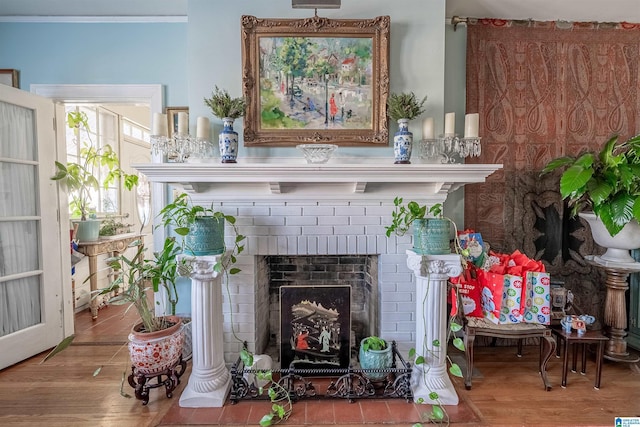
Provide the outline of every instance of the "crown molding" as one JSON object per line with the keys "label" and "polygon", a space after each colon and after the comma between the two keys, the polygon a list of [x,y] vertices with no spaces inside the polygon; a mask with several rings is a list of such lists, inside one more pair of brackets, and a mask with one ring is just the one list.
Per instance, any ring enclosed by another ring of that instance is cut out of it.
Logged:
{"label": "crown molding", "polygon": [[21,15],[17,16],[0,16],[0,22],[9,23],[187,23],[189,18],[185,15],[159,15],[137,16],[30,16]]}

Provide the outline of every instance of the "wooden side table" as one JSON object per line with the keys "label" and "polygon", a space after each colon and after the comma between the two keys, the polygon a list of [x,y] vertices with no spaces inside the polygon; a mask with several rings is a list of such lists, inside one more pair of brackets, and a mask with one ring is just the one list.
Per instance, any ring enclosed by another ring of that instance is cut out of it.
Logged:
{"label": "wooden side table", "polygon": [[97,299],[94,298],[98,280],[97,273],[97,255],[113,253],[115,257],[127,250],[130,244],[136,240],[140,241],[138,246],[144,245],[144,235],[136,233],[125,234],[103,238],[94,242],[80,242],[78,245],[78,251],[82,253],[88,257],[90,277],[89,275],[91,296],[90,301],[90,307],[93,321],[97,319],[99,305]]}
{"label": "wooden side table", "polygon": [[[568,359],[569,348],[573,344],[578,344],[573,349],[572,368],[572,372],[576,372],[577,356],[579,349],[582,353],[582,360],[581,373],[586,375],[586,355],[587,351],[584,344],[592,344],[597,343],[598,347],[596,355],[596,376],[594,384],[595,390],[600,388],[602,364],[605,348],[605,344],[610,340],[599,331],[593,330],[587,330],[584,334],[580,335],[575,331],[568,333],[561,328],[553,327],[552,332],[555,337],[564,344],[564,355],[562,373],[562,387],[566,387],[567,381]],[[557,355],[559,357],[559,345]],[[577,348],[579,345],[580,349]]]}

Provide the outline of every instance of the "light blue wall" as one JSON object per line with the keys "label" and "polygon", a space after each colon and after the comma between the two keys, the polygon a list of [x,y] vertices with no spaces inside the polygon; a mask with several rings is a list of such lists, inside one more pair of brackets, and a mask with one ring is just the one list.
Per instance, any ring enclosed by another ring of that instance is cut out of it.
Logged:
{"label": "light blue wall", "polygon": [[[462,134],[464,127],[464,121],[466,98],[466,26],[462,25],[458,25],[455,32],[451,25],[447,25],[445,32],[445,79],[444,83],[445,95],[444,108],[445,112],[456,112],[456,129]],[[456,223],[459,229],[464,228],[464,186],[448,196],[444,206],[446,214]],[[475,113],[478,111],[470,111],[467,113]]]}
{"label": "light blue wall", "polygon": [[[342,1],[342,8],[318,10],[318,15],[334,19],[368,19],[382,15],[389,15],[391,20],[390,73],[390,88],[391,92],[412,91],[420,97],[428,95],[424,117],[433,116],[441,133],[444,126],[444,98],[445,0],[377,0],[355,1]],[[197,116],[208,116],[214,124],[214,135],[222,128],[220,120],[212,116],[202,100],[210,95],[215,85],[227,89],[232,96],[239,96],[242,92],[240,21],[242,15],[252,15],[262,18],[304,18],[313,16],[314,9],[292,9],[290,0],[238,0],[227,2],[204,0],[190,0],[188,4],[189,28],[188,63],[190,126],[194,129]],[[274,156],[301,155],[293,148],[245,148],[241,142],[239,156]],[[391,147],[379,148],[362,148],[342,147],[339,154],[353,156],[393,156]],[[409,124],[417,137],[421,135],[421,117]],[[242,136],[242,119],[233,124]],[[391,124],[391,133],[395,132],[397,125]]]}
{"label": "light blue wall", "polygon": [[11,68],[20,70],[20,88],[29,91],[30,84],[162,84],[165,88],[165,105],[187,105],[187,23],[0,23],[0,68]]}
{"label": "light blue wall", "polygon": [[[312,9],[292,9],[290,1],[238,0],[231,2],[203,0],[188,0],[188,23],[0,23],[0,67],[20,69],[21,88],[28,90],[30,84],[162,84],[165,89],[165,105],[190,106],[191,128],[195,128],[196,116],[210,117],[214,123],[214,135],[222,126],[204,105],[202,99],[210,94],[215,85],[225,88],[235,97],[241,94],[241,65],[240,18],[244,14],[267,18],[301,18],[313,16]],[[381,15],[391,16],[390,87],[392,92],[413,91],[420,97],[427,95],[426,111],[423,117],[432,116],[436,119],[436,133],[443,131],[445,107],[450,110],[451,88],[464,88],[464,77],[451,85],[445,74],[445,0],[368,0],[344,2],[339,10],[318,10],[319,15],[334,18],[366,19]],[[246,148],[241,146],[240,156],[299,155],[293,148]],[[392,156],[391,148],[357,148],[343,147],[340,154],[354,156]],[[409,124],[418,138],[421,134],[421,117]],[[458,128],[462,128],[463,112],[458,115]],[[240,119],[236,126],[241,131],[243,123]],[[391,123],[391,133],[395,132],[397,126]]]}
{"label": "light blue wall", "polygon": [[[194,130],[197,116],[208,116],[214,124],[214,136],[221,128],[221,122],[212,116],[202,100],[210,95],[215,84],[226,89],[234,96],[240,96],[242,86],[241,63],[240,20],[242,15],[252,15],[263,18],[303,18],[313,16],[313,9],[292,9],[290,0],[237,0],[230,2],[203,0],[188,0],[188,23],[0,23],[0,68],[14,68],[20,70],[21,88],[29,90],[29,84],[162,84],[165,89],[165,105],[176,106],[189,105],[191,126]],[[390,86],[391,92],[412,91],[421,97],[427,95],[426,112],[410,124],[410,129],[420,137],[422,117],[433,116],[436,121],[436,135],[444,130],[444,112],[456,111],[456,129],[462,130],[464,121],[466,27],[459,26],[455,33],[445,22],[445,0],[368,0],[364,1],[344,1],[339,10],[318,10],[319,15],[334,19],[367,19],[387,14],[391,17]],[[300,156],[294,148],[244,148],[241,143],[240,156]],[[342,147],[339,153],[350,156],[393,156],[391,146],[380,148],[364,148]],[[461,217],[461,190],[449,197],[446,212],[455,212]],[[242,137],[242,118],[235,124]],[[391,135],[396,129],[396,124],[391,124]]]}

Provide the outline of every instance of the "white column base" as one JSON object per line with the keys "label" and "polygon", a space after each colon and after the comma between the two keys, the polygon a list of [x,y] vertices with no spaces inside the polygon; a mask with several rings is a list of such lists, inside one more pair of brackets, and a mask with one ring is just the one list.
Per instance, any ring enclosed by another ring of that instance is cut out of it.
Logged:
{"label": "white column base", "polygon": [[[446,357],[448,334],[448,318],[446,310],[447,290],[447,284],[448,278],[458,276],[462,271],[461,257],[455,254],[445,255],[429,255],[421,256],[412,251],[408,250],[407,266],[413,271],[416,279],[416,355],[424,356],[424,364],[413,365],[411,384],[415,401],[422,398],[426,404],[457,405],[459,400],[453,385],[448,375]],[[435,391],[438,395],[438,401],[431,400],[429,395]],[[437,340],[441,346],[432,345]]]}
{"label": "white column base", "polygon": [[192,408],[201,407],[222,407],[226,401],[230,386],[230,377],[228,374],[226,381],[219,387],[210,391],[204,392],[199,392],[195,390],[195,387],[192,387],[192,381],[193,376],[189,378],[189,383],[183,392],[180,398],[179,405],[181,407],[188,407]]}
{"label": "white column base", "polygon": [[217,272],[213,271],[213,266],[217,260],[217,256],[196,257],[192,264],[195,268],[191,276],[192,282],[191,304],[192,308],[192,371],[187,385],[180,398],[179,405],[183,407],[223,407],[230,388],[231,376],[224,362],[223,351],[223,326],[221,278]]}
{"label": "white column base", "polygon": [[[414,365],[412,369],[411,385],[413,392],[415,404],[421,397],[424,404],[458,405],[459,399],[452,382],[446,372],[434,372],[438,369],[431,368],[426,374],[421,365]],[[439,397],[437,401],[432,401],[429,394],[435,391]]]}

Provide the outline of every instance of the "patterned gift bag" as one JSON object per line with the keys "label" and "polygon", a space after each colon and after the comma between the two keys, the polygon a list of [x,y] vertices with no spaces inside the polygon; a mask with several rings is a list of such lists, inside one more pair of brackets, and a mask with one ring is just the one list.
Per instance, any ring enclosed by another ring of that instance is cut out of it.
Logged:
{"label": "patterned gift bag", "polygon": [[524,307],[524,301],[522,298],[523,284],[523,280],[522,276],[506,274],[504,275],[503,296],[499,319],[499,324],[505,324],[518,323],[523,321]]}
{"label": "patterned gift bag", "polygon": [[551,320],[550,285],[550,275],[545,272],[536,272],[530,271],[526,273],[526,289],[525,293],[526,297],[525,306],[524,321],[528,323],[535,323],[549,325]]}

